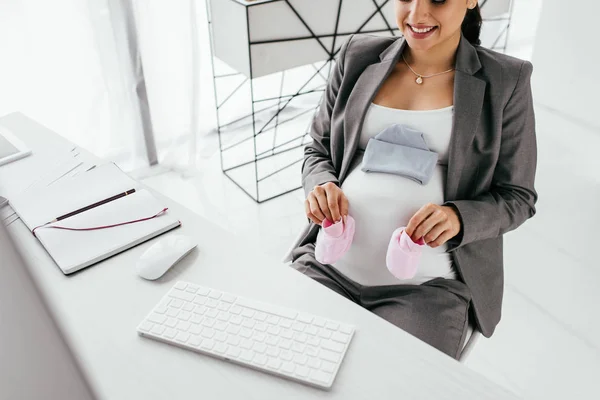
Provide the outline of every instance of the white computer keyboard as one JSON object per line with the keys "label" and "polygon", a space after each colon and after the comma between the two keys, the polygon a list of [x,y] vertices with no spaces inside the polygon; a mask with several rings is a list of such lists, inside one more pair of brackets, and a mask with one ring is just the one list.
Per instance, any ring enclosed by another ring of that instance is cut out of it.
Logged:
{"label": "white computer keyboard", "polygon": [[217,290],[185,282],[177,282],[136,329],[140,335],[256,369],[328,390],[333,383],[354,333],[354,327],[340,322],[257,301]]}

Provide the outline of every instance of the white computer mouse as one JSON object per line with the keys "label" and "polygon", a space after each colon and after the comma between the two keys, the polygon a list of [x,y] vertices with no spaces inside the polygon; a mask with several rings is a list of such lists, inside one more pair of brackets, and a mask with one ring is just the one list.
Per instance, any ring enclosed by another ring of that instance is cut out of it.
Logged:
{"label": "white computer mouse", "polygon": [[136,268],[138,275],[143,278],[149,280],[155,280],[159,278],[163,275],[174,265],[188,254],[196,247],[196,242],[189,237],[182,235],[167,235],[159,240],[146,250],[138,261]]}

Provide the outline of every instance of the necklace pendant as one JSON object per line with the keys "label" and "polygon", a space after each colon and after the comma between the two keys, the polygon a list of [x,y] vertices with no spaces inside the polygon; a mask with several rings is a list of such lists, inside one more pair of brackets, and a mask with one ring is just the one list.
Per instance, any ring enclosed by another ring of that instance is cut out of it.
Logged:
{"label": "necklace pendant", "polygon": [[423,83],[423,80],[421,76],[418,76],[416,80],[416,83],[420,85]]}

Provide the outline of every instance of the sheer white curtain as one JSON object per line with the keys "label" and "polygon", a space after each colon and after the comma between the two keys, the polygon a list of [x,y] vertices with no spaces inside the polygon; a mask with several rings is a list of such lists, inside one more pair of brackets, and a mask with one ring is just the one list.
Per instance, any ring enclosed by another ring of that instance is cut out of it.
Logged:
{"label": "sheer white curtain", "polygon": [[[0,0],[0,116],[15,111],[20,111],[101,157],[115,161],[127,170],[137,169],[164,158],[178,146],[188,146],[192,128],[194,82],[192,64],[192,25],[190,1],[127,0]],[[199,1],[197,20],[200,24],[200,34],[208,46],[203,1]],[[158,146],[158,155],[154,152],[147,133],[152,134]],[[212,103],[212,94],[203,100]],[[204,77],[208,71],[206,64],[203,69]],[[145,90],[148,98],[146,110]]]}

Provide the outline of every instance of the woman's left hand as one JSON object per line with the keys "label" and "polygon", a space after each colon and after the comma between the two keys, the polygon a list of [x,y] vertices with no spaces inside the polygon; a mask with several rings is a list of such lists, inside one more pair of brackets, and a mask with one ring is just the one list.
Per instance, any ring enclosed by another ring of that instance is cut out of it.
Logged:
{"label": "woman's left hand", "polygon": [[437,205],[430,203],[422,207],[410,220],[405,231],[416,242],[422,237],[426,244],[433,248],[435,248],[442,245],[452,238],[459,234],[461,228],[461,224],[459,216],[453,207]]}

